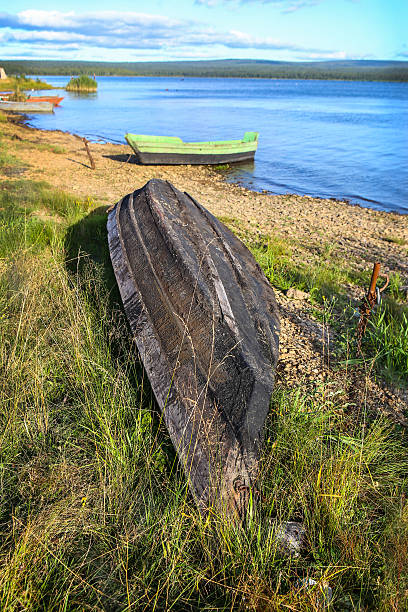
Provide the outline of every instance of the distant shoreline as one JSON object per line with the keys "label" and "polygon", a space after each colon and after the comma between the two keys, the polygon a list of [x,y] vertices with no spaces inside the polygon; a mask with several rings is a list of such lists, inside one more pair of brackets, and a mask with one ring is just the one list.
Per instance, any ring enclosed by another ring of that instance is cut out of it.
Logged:
{"label": "distant shoreline", "polygon": [[4,67],[8,74],[33,74],[41,76],[73,76],[86,75],[127,77],[131,76],[147,77],[214,78],[243,78],[266,79],[361,81],[408,82],[408,61],[358,60],[344,60],[309,62],[278,62],[262,60],[209,60],[154,62],[94,62],[38,60],[0,60],[0,65]]}
{"label": "distant shoreline", "polygon": [[[215,79],[258,80],[262,80],[309,81],[351,82],[375,82],[394,83],[398,84],[408,82],[408,79],[399,81],[394,80],[372,79],[342,79],[338,78],[292,77],[280,77],[258,76],[243,76],[227,75],[223,76],[219,75],[186,75],[182,76],[177,74],[160,75],[154,74],[137,74],[133,75],[109,74],[96,75],[96,78],[165,78],[192,79],[196,78],[205,79]],[[71,75],[55,74],[33,74],[32,77],[65,77],[69,79]]]}

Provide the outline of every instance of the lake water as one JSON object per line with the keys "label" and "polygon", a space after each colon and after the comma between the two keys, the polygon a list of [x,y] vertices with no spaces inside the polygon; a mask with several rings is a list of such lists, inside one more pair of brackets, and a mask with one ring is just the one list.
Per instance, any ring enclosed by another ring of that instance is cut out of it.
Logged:
{"label": "lake water", "polygon": [[[98,77],[98,94],[80,95],[66,92],[61,107],[52,115],[32,115],[29,122],[36,127],[69,131],[96,141],[124,142],[124,132],[179,136],[184,140],[238,139],[248,130],[260,132],[258,149],[254,164],[242,164],[232,167],[227,174],[229,180],[238,181],[254,190],[267,190],[273,193],[297,193],[323,197],[346,198],[353,202],[379,209],[408,213],[408,83],[357,82],[247,79]],[[43,78],[55,86],[64,86],[69,78],[51,76]]]}

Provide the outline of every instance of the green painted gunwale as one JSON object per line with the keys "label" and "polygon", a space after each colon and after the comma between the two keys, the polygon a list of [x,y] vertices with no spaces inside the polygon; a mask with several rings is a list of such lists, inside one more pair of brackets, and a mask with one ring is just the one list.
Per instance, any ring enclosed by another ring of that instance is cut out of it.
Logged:
{"label": "green painted gunwale", "polygon": [[179,137],[157,136],[125,134],[125,137],[128,143],[136,152],[151,153],[197,154],[195,155],[206,154],[231,154],[256,150],[258,142],[258,132],[245,132],[243,140],[234,140],[214,141],[185,143]]}

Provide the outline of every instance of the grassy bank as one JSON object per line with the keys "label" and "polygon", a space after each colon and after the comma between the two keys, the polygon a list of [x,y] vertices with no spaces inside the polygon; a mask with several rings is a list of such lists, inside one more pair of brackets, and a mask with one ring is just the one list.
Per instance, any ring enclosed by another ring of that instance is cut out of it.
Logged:
{"label": "grassy bank", "polygon": [[[346,390],[330,380],[308,392],[303,385],[289,390],[282,382],[276,388],[266,433],[262,466],[264,499],[243,530],[212,514],[207,520],[199,516],[190,497],[142,367],[136,357],[115,284],[107,250],[105,209],[96,200],[68,195],[42,181],[6,177],[0,184],[0,465],[0,608],[5,611],[30,610],[322,610],[326,582],[332,587],[334,610],[404,610],[408,604],[408,519],[407,488],[408,458],[405,430],[368,411],[365,403],[351,404]],[[289,242],[252,234],[230,219],[229,224],[246,241],[277,290],[293,287],[309,291],[318,316],[329,318],[332,295],[346,309],[345,283],[361,281],[352,271],[337,273],[334,259],[324,258],[332,264],[307,270],[294,263]],[[287,559],[278,552],[274,535],[278,524],[290,519],[301,520],[307,529],[307,551],[299,559]],[[18,149],[2,139],[0,170],[18,165]],[[367,337],[366,352],[370,359],[379,349]],[[372,320],[372,333],[383,339],[383,329]],[[310,591],[301,586],[307,577],[318,582]],[[355,325],[346,318],[341,322],[343,335]],[[403,307],[396,287],[394,308]],[[399,325],[399,312],[392,310],[393,324]]]}
{"label": "grassy bank", "polygon": [[18,91],[41,90],[54,89],[54,87],[38,78],[34,79],[29,78],[22,76],[24,77],[10,77],[7,79],[0,81],[0,91],[13,91],[20,90]]}
{"label": "grassy bank", "polygon": [[323,320],[336,334],[335,341],[338,354],[343,362],[347,361],[353,365],[363,365],[383,379],[405,387],[408,383],[408,306],[402,279],[400,273],[390,272],[390,289],[385,293],[380,306],[375,308],[369,320],[362,346],[364,350],[361,354],[356,351],[356,339],[358,319],[357,302],[350,300],[348,287],[353,286],[369,287],[371,268],[360,270],[347,263],[335,253],[330,253],[330,248],[325,249],[319,258],[312,263],[299,263],[293,256],[294,247],[287,240],[283,240],[276,236],[256,235],[243,229],[241,224],[233,219],[226,219],[227,223],[247,245],[263,269],[268,279],[275,288],[284,292],[294,287],[308,294],[314,316]]}

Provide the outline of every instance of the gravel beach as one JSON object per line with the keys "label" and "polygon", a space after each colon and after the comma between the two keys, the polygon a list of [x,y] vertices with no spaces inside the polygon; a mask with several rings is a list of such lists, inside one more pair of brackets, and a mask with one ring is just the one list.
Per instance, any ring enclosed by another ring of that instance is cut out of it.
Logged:
{"label": "gravel beach", "polygon": [[[404,285],[408,285],[408,216],[374,210],[335,200],[320,199],[298,194],[276,195],[254,192],[240,186],[226,182],[222,173],[209,167],[191,166],[141,166],[136,163],[128,145],[101,144],[89,143],[96,167],[92,171],[83,141],[72,134],[53,131],[42,131],[30,127],[23,122],[11,121],[2,125],[3,137],[7,139],[10,150],[25,166],[24,179],[43,180],[56,187],[82,198],[88,197],[101,205],[111,206],[128,193],[143,186],[151,177],[169,180],[179,189],[187,192],[228,225],[238,224],[242,231],[288,242],[293,258],[306,264],[318,261],[324,265],[325,253],[329,251],[331,258],[336,257],[339,265],[347,265],[359,270],[371,270],[373,262],[380,261],[385,273],[399,273]],[[407,408],[407,392],[375,381],[373,377],[360,371],[351,374],[338,363],[331,349],[333,331],[313,315],[308,294],[297,291],[276,292],[281,314],[280,362],[278,368],[278,384],[292,385],[302,383],[316,387],[329,380],[343,389],[347,396],[345,402],[354,401],[385,412],[401,423],[405,423],[404,413]],[[367,288],[353,285],[348,288],[350,299],[357,303]],[[21,176],[8,176],[6,167],[3,171],[3,179],[18,180]]]}

